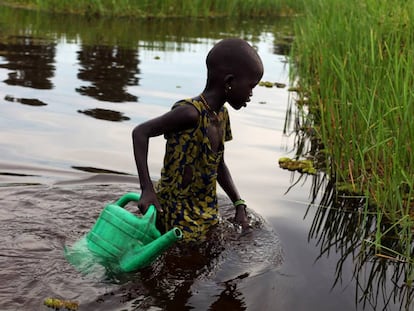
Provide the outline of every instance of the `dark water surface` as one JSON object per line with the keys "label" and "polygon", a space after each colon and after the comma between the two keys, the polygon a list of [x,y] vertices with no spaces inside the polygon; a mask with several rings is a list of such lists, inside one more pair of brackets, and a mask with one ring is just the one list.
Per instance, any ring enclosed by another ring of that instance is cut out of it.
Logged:
{"label": "dark water surface", "polygon": [[[166,20],[162,21],[98,20],[64,16],[51,16],[0,8],[0,197],[0,310],[46,310],[42,300],[52,297],[79,301],[81,310],[345,310],[364,309],[363,304],[356,304],[352,260],[337,247],[319,257],[318,235],[308,239],[317,207],[312,205],[305,216],[311,198],[312,178],[301,181],[286,194],[289,187],[299,177],[278,168],[277,159],[292,154],[294,138],[282,134],[289,94],[286,88],[256,88],[251,102],[247,108],[238,112],[230,110],[234,140],[226,145],[226,160],[243,197],[249,204],[255,229],[253,235],[240,237],[227,220],[234,212],[221,192],[220,203],[223,222],[217,242],[201,250],[171,250],[151,267],[130,275],[109,275],[103,271],[87,276],[79,274],[63,257],[63,246],[73,243],[90,229],[103,207],[128,191],[139,191],[131,144],[131,131],[136,124],[167,111],[176,100],[197,95],[203,89],[206,75],[204,60],[207,52],[216,41],[226,36],[240,36],[252,42],[263,59],[265,70],[263,80],[288,84],[286,56],[289,50],[292,20]],[[159,176],[164,148],[163,137],[151,140],[149,162],[151,174],[155,181]],[[339,261],[341,282],[333,286]]]}

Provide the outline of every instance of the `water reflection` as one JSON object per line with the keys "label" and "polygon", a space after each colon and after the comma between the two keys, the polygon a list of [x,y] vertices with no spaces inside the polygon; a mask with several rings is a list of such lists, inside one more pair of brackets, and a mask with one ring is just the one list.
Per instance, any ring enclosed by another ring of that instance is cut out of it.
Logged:
{"label": "water reflection", "polygon": [[[234,215],[232,205],[219,197],[220,213],[223,220],[211,234],[207,241],[200,245],[178,245],[167,252],[155,264],[132,275],[114,275],[118,283],[122,284],[121,288],[114,295],[122,295],[122,301],[132,303],[137,307],[145,308],[147,306],[159,307],[163,310],[235,310],[247,310],[245,293],[243,293],[243,289],[249,288],[248,284],[258,275],[263,276],[280,265],[282,259],[276,236],[269,232],[260,216],[252,212],[251,224],[255,229],[254,236],[240,236],[235,230],[230,220]],[[262,293],[266,293],[268,289],[262,289]],[[105,296],[101,296],[102,301],[106,300]]]}
{"label": "water reflection", "polygon": [[35,106],[46,106],[47,104],[37,99],[31,98],[16,98],[10,95],[6,95],[4,99],[7,101],[11,102],[15,102],[20,103],[24,105]]}
{"label": "water reflection", "polygon": [[78,56],[79,64],[81,67],[77,76],[81,80],[91,82],[90,86],[81,86],[75,90],[81,94],[89,96],[101,101],[116,102],[138,102],[138,97],[127,92],[127,86],[134,86],[139,84],[139,79],[137,76],[139,73],[138,63],[139,63],[137,50],[117,46],[89,45],[82,44]]}
{"label": "water reflection", "polygon": [[103,120],[120,122],[118,121],[125,121],[130,120],[130,118],[125,116],[120,112],[112,110],[107,109],[95,108],[96,109],[78,110],[78,112],[94,118]]}
{"label": "water reflection", "polygon": [[[242,311],[247,310],[246,304],[243,300],[243,297],[241,293],[238,289],[236,280],[230,280],[222,283],[225,288],[220,294],[215,302],[211,305],[210,310],[238,310]],[[237,279],[242,279],[243,277],[242,275]]]}
{"label": "water reflection", "polygon": [[9,85],[14,85],[39,89],[52,89],[53,85],[51,79],[54,75],[55,66],[54,65],[54,59],[56,51],[56,44],[47,40],[30,36],[11,36],[6,38],[7,42],[0,42],[0,55],[4,58],[5,62],[0,64],[0,68],[5,68],[11,71],[3,82]]}
{"label": "water reflection", "polygon": [[324,184],[324,193],[319,204],[309,232],[309,238],[316,240],[320,248],[320,257],[328,256],[330,252],[340,253],[341,257],[336,266],[336,278],[334,286],[342,280],[342,269],[346,260],[352,259],[354,266],[354,272],[353,277],[356,283],[356,302],[362,304],[364,309],[368,304],[375,310],[410,310],[414,296],[413,288],[406,283],[412,272],[412,266],[396,256],[394,252],[402,252],[401,244],[390,224],[385,221],[380,222],[385,234],[381,237],[382,247],[374,247],[369,243],[375,239],[375,231],[377,224],[377,218],[376,209],[368,206],[366,198],[362,196],[356,196],[336,189],[333,182],[329,181]]}
{"label": "water reflection", "polygon": [[[405,257],[398,254],[413,254],[413,249],[407,250],[399,237],[398,227],[391,224],[385,217],[378,219],[379,215],[375,206],[370,206],[366,197],[357,195],[344,188],[338,187],[330,176],[321,171],[318,174],[311,176],[294,172],[292,184],[288,191],[307,178],[312,178],[311,199],[308,210],[316,208],[308,236],[310,241],[315,241],[320,250],[318,258],[327,257],[332,253],[340,254],[340,258],[336,264],[336,273],[333,287],[340,285],[344,277],[343,272],[346,262],[353,262],[353,280],[356,284],[355,291],[355,299],[356,307],[361,306],[364,310],[368,307],[374,310],[412,310],[414,303],[414,289],[411,284],[413,277],[413,264],[405,261]],[[317,122],[317,117],[301,105],[296,106],[291,103],[286,113],[285,133],[295,135],[295,157],[312,159],[317,167],[322,168],[326,165],[322,143],[316,139],[312,128]],[[380,237],[377,232],[382,232]]]}
{"label": "water reflection", "polygon": [[[274,231],[261,220],[253,239],[226,241],[227,251],[197,255],[196,251],[179,257],[171,255],[149,272],[134,275],[122,285],[97,281],[81,277],[62,258],[63,241],[77,239],[97,216],[103,203],[128,190],[136,190],[137,183],[136,176],[120,175],[124,172],[134,172],[130,148],[130,132],[134,122],[161,110],[155,103],[153,107],[148,104],[165,96],[168,102],[175,96],[176,86],[174,79],[158,94],[149,96],[159,85],[165,71],[146,74],[145,78],[156,78],[154,86],[148,83],[147,88],[134,88],[145,80],[138,80],[144,67],[140,62],[154,52],[181,52],[163,54],[159,64],[169,57],[191,55],[183,63],[187,67],[174,69],[178,74],[188,78],[190,88],[199,75],[200,67],[193,66],[191,56],[206,52],[217,39],[229,36],[244,37],[260,48],[266,56],[274,58],[271,52],[278,50],[278,34],[284,26],[285,21],[214,19],[209,20],[117,21],[105,19],[98,20],[64,16],[45,15],[24,11],[15,11],[1,8],[0,12],[1,36],[10,37],[17,33],[30,34],[32,38],[47,38],[56,43],[56,69],[49,68],[40,76],[47,76],[53,91],[33,91],[30,86],[34,82],[25,82],[26,88],[13,88],[2,83],[8,103],[2,106],[2,138],[1,142],[2,160],[17,165],[3,170],[2,197],[5,208],[0,216],[2,220],[2,252],[10,255],[0,256],[4,268],[2,272],[1,300],[7,310],[21,309],[30,310],[41,308],[43,298],[50,296],[79,299],[84,310],[155,309],[158,305],[172,310],[183,309],[213,310],[236,309],[264,310],[278,300],[275,296],[274,278],[282,261],[281,247]],[[53,170],[57,166],[67,174],[81,175],[83,179],[67,182],[61,181],[59,186],[47,186],[55,179],[65,179]],[[9,41],[2,41],[0,64],[9,64],[4,51]],[[33,176],[24,164],[40,166],[39,175]],[[48,105],[45,109],[29,107],[28,103],[37,104],[41,102]],[[5,66],[0,74],[6,76],[13,70]],[[92,172],[98,174],[86,179],[83,174]],[[37,182],[43,183],[37,187],[22,187]],[[101,119],[116,122],[95,122],[91,118]],[[143,105],[138,105],[137,89]],[[127,116],[117,110],[114,106],[121,107]],[[233,216],[233,208],[229,204],[228,208]],[[251,152],[260,152],[259,146]],[[47,174],[40,173],[46,167]],[[125,186],[125,178],[131,183]]]}
{"label": "water reflection", "polygon": [[279,55],[290,55],[291,48],[294,37],[287,34],[285,34],[280,37],[277,43],[277,44],[274,45],[273,53]]}
{"label": "water reflection", "polygon": [[[0,188],[4,207],[0,212],[0,255],[1,272],[0,296],[3,310],[42,310],[43,300],[48,297],[57,297],[80,302],[80,310],[221,310],[246,310],[248,303],[259,306],[261,302],[249,301],[248,294],[257,290],[267,301],[272,290],[265,281],[272,276],[271,272],[278,268],[282,263],[281,249],[276,236],[260,216],[252,212],[253,236],[240,236],[228,219],[234,216],[234,208],[227,199],[219,196],[220,214],[223,220],[208,243],[191,247],[183,245],[169,250],[150,266],[135,273],[115,274],[100,270],[94,274],[82,275],[63,258],[63,246],[77,240],[91,228],[105,204],[112,202],[125,193],[136,189],[136,181],[127,176],[115,178],[108,174],[99,174],[100,182],[89,180],[97,175],[88,175],[86,179],[67,181],[66,185],[21,187],[4,186]],[[258,289],[252,287],[256,279],[264,285]],[[128,209],[132,212],[137,208],[132,204]],[[258,307],[250,310],[270,310]]]}
{"label": "water reflection", "polygon": [[77,166],[72,166],[73,169],[85,172],[100,174],[108,174],[125,175],[129,175],[129,174],[122,172],[121,172],[105,169],[93,167]]}
{"label": "water reflection", "polygon": [[[19,85],[39,89],[52,89],[55,70],[56,43],[61,37],[68,41],[79,42],[80,49],[76,52],[79,68],[77,78],[88,83],[75,88],[78,93],[104,102],[138,102],[139,98],[128,91],[128,86],[139,86],[139,49],[165,51],[182,51],[192,49],[191,45],[200,43],[201,38],[219,39],[228,36],[239,36],[257,44],[265,32],[281,34],[285,31],[290,32],[286,27],[286,20],[266,20],[192,19],[180,24],[173,20],[162,20],[155,23],[147,20],[136,20],[120,23],[109,19],[80,19],[75,16],[69,16],[63,20],[57,16],[44,15],[37,13],[2,8],[0,19],[2,25],[18,24],[21,30],[31,35],[16,36],[14,28],[4,27],[0,47],[0,55],[5,60],[0,63],[0,68],[9,69],[8,78],[4,82],[10,85]],[[289,55],[292,37],[286,34],[275,36],[273,50],[276,55]]]}

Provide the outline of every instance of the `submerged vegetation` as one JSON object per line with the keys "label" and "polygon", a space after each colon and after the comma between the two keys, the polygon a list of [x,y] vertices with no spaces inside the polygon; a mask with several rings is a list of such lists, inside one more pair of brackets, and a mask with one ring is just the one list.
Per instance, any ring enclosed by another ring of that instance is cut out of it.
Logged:
{"label": "submerged vegetation", "polygon": [[[309,0],[304,5],[305,16],[299,18],[295,27],[296,36],[292,49],[291,70],[296,92],[297,106],[300,113],[295,116],[303,133],[313,133],[307,147],[303,142],[297,143],[301,153],[308,151],[316,159],[321,156],[326,160],[325,173],[338,185],[347,185],[346,189],[367,199],[366,207],[377,216],[370,235],[364,239],[364,247],[372,247],[376,257],[391,258],[409,265],[404,276],[406,286],[411,287],[414,276],[413,239],[414,225],[414,157],[413,148],[414,126],[414,76],[412,72],[414,63],[414,2],[395,0],[345,0],[341,1]],[[395,242],[392,247],[386,242],[390,235]]]}
{"label": "submerged vegetation", "polygon": [[174,0],[144,0],[138,1],[120,0],[116,1],[98,0],[91,1],[89,0],[1,0],[0,4],[20,7],[58,13],[69,13],[93,16],[110,16],[143,17],[147,18],[160,17],[210,17],[241,16],[255,17],[262,16],[281,16],[292,15],[299,7],[298,3],[294,1],[276,0],[185,0],[178,1]]}

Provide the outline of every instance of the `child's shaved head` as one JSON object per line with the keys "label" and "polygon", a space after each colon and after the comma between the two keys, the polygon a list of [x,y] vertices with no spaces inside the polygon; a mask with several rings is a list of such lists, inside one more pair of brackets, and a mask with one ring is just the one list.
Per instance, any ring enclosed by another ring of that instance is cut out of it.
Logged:
{"label": "child's shaved head", "polygon": [[255,49],[248,43],[244,40],[236,38],[231,38],[222,40],[215,45],[210,51],[207,56],[206,61],[208,72],[208,79],[212,83],[211,79],[220,78],[230,74],[237,75],[244,72],[251,74],[256,74],[261,76],[263,73],[263,65],[261,60]]}

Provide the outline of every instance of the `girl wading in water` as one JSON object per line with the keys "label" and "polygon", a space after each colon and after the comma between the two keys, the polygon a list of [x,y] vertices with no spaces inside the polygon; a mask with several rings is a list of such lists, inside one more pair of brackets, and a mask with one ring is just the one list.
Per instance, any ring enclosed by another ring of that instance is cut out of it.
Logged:
{"label": "girl wading in water", "polygon": [[[192,98],[181,100],[174,104],[170,111],[156,118],[147,121],[135,127],[132,134],[134,154],[141,186],[141,198],[137,205],[143,214],[152,203],[158,210],[158,229],[164,233],[174,227],[179,227],[183,232],[184,241],[203,241],[209,229],[218,223],[218,210],[216,188],[217,181],[233,203],[235,208],[235,221],[241,225],[243,231],[249,230],[249,226],[245,203],[239,194],[224,159],[224,142],[232,139],[228,110],[223,105],[227,102],[232,108],[239,110],[249,102],[253,89],[263,76],[263,64],[256,51],[245,40],[232,38],[220,41],[211,49],[206,58],[207,72],[207,80],[205,88],[200,94]],[[149,138],[164,135],[166,139],[166,150],[160,180],[155,190],[150,178],[147,161]]]}

